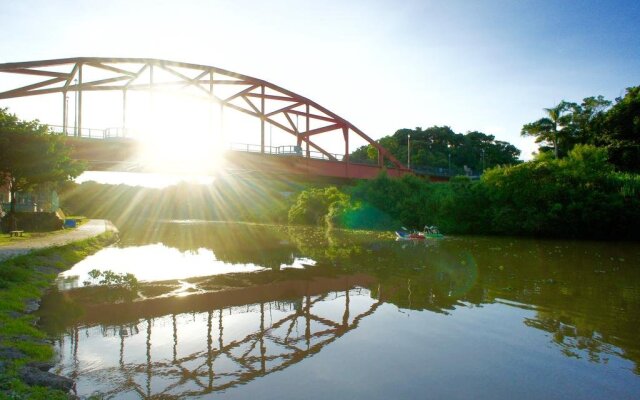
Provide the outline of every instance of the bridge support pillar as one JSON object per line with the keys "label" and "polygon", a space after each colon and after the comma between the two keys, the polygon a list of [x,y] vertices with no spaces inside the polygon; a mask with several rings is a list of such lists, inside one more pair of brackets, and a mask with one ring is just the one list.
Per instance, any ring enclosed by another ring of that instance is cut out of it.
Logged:
{"label": "bridge support pillar", "polygon": [[345,154],[343,160],[345,164],[345,175],[348,179],[349,175],[349,129],[346,125],[342,128],[343,130],[343,134],[345,142]]}
{"label": "bridge support pillar", "polygon": [[68,92],[64,91],[62,92],[63,96],[63,132],[66,137],[67,133],[67,129],[68,117],[67,119],[68,113],[68,102],[67,93]]}
{"label": "bridge support pillar", "polygon": [[[309,132],[310,128],[310,117],[309,119],[310,109],[308,102],[306,105],[306,132]],[[307,139],[306,144],[306,157],[309,158],[310,158],[309,142]]]}
{"label": "bridge support pillar", "polygon": [[264,154],[265,146],[265,91],[265,87],[263,84],[261,87],[261,108],[260,112],[261,112],[260,118],[261,122],[261,154]]}
{"label": "bridge support pillar", "polygon": [[224,105],[221,101],[219,104],[219,142],[222,147],[224,144],[225,139],[224,124]]}
{"label": "bridge support pillar", "polygon": [[122,130],[123,128],[122,136],[125,137],[126,133],[126,107],[127,93],[126,89],[124,90],[123,91],[122,112]]}
{"label": "bridge support pillar", "polygon": [[82,126],[82,91],[81,89],[83,80],[82,71],[82,64],[79,64],[78,73],[78,85],[77,89],[78,93],[77,100],[78,98],[77,111],[77,136],[80,137],[82,136],[82,130],[81,132]]}

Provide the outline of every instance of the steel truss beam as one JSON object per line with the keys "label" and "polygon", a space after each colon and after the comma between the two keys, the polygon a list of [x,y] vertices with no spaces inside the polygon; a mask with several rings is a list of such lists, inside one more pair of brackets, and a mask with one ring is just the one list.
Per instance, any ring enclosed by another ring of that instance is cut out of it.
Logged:
{"label": "steel truss beam", "polygon": [[[378,163],[381,167],[386,159],[399,169],[407,169],[390,152],[351,123],[310,99],[261,79],[210,66],[146,58],[81,58],[60,59],[0,64],[0,72],[47,78],[40,82],[0,92],[0,99],[5,99],[55,93],[79,92],[81,98],[82,91],[145,90],[168,88],[186,89],[192,87],[205,98],[260,119],[262,125],[267,122],[296,137],[298,146],[303,142],[335,160],[329,152],[309,140],[311,136],[335,131],[342,132],[345,143],[345,150],[349,149],[349,134],[354,133],[379,151]],[[157,83],[153,78],[154,66],[176,79]],[[109,76],[94,80],[87,79],[87,71],[91,68]],[[292,115],[303,118],[303,128],[293,122]],[[223,88],[231,93],[222,98],[215,94],[219,92],[218,88]],[[145,71],[149,71],[149,82],[140,82]],[[284,117],[289,126],[275,121],[278,116]],[[260,107],[256,106],[250,99],[258,99]],[[348,165],[349,156],[345,153],[345,161]],[[310,120],[316,124],[311,129]],[[264,137],[264,125],[260,135]]]}

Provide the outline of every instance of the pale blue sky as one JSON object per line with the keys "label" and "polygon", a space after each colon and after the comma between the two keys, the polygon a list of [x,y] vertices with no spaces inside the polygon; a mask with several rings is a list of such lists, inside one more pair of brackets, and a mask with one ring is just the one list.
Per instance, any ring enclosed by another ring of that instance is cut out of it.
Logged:
{"label": "pale blue sky", "polygon": [[[542,110],[564,99],[578,101],[587,96],[601,94],[610,99],[622,95],[626,87],[640,85],[640,1],[483,0],[411,1],[241,1],[189,1],[137,1],[133,0],[81,1],[4,0],[0,12],[0,62],[11,62],[85,56],[161,58],[216,66],[267,80],[312,99],[353,123],[375,139],[405,127],[448,125],[458,132],[480,130],[517,145],[526,159],[534,148],[532,141],[518,136],[523,124],[542,117]],[[13,105],[5,100],[0,107]]]}

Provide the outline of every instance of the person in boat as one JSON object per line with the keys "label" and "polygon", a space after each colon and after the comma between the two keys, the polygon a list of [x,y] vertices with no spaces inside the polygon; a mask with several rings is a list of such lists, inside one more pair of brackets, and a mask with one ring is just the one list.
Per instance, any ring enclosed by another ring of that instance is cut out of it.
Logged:
{"label": "person in boat", "polygon": [[424,229],[424,233],[427,234],[438,234],[439,232],[437,227],[433,226],[425,226]]}

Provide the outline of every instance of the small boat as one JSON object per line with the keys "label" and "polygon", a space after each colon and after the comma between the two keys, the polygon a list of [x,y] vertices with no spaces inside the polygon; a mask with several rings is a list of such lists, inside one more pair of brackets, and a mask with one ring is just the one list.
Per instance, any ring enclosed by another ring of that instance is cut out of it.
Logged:
{"label": "small boat", "polygon": [[441,238],[445,236],[440,233],[437,227],[433,226],[425,226],[423,232],[416,231],[410,232],[404,228],[401,230],[395,231],[396,235],[398,239],[409,240],[413,239],[414,240],[423,240],[427,238]]}
{"label": "small boat", "polygon": [[440,238],[444,237],[444,235],[438,231],[440,230],[435,226],[425,226],[423,230],[423,235],[424,235],[428,238]]}
{"label": "small boat", "polygon": [[397,238],[402,239],[409,239],[422,240],[426,238],[425,235],[419,232],[414,232],[412,233],[404,231],[395,231]]}
{"label": "small boat", "polygon": [[425,237],[430,238],[443,238],[444,236],[443,234],[439,233],[425,233]]}

